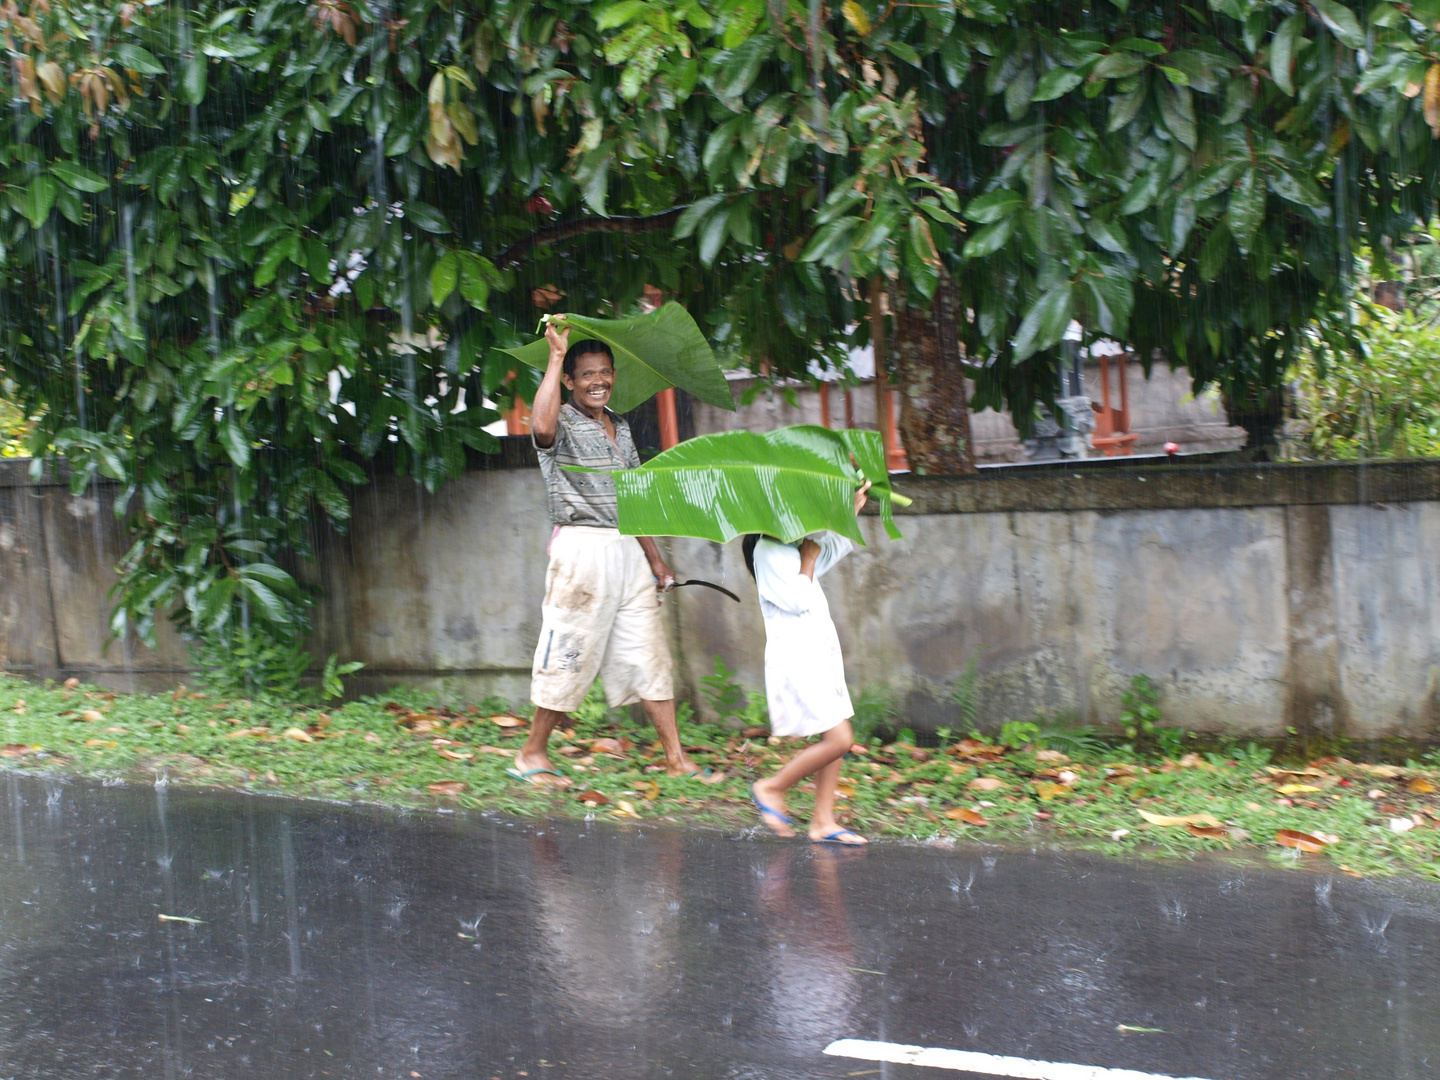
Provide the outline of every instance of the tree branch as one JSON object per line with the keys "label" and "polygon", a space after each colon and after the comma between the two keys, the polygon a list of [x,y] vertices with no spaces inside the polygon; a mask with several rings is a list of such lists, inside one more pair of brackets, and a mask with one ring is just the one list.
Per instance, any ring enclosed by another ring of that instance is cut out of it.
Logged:
{"label": "tree branch", "polygon": [[526,253],[538,245],[553,243],[584,235],[601,233],[639,234],[664,228],[674,222],[689,207],[679,206],[661,213],[637,217],[584,218],[541,228],[510,245],[499,254],[495,261],[498,268],[505,269],[518,263]]}

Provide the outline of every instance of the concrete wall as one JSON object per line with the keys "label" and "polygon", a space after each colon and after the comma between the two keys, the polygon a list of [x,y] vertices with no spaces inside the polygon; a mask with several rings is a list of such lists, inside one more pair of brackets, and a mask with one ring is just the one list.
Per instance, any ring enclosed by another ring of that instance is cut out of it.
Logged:
{"label": "concrete wall", "polygon": [[[972,658],[980,674],[982,720],[989,725],[1043,714],[1102,724],[1114,721],[1128,679],[1143,672],[1160,683],[1166,719],[1193,729],[1276,735],[1287,727],[1364,736],[1440,737],[1440,462],[1381,465],[1134,466],[1117,463],[987,472],[975,478],[899,480],[916,505],[898,518],[906,539],[887,543],[874,517],[862,523],[870,542],[825,579],[854,688],[884,685],[905,696],[910,720],[921,727],[956,723],[950,689]],[[548,533],[541,479],[519,439],[499,459],[488,459],[432,497],[408,479],[382,473],[359,492],[350,533],[321,532],[315,561],[301,571],[325,591],[315,614],[315,651],[366,661],[362,690],[406,680],[474,699],[489,693],[522,699],[538,627]],[[161,686],[185,678],[184,646],[167,633],[158,652],[104,641],[110,570],[127,545],[105,486],[78,500],[61,487],[29,484],[20,464],[0,463],[0,667],[45,676],[76,674],[115,686]],[[693,701],[717,654],[752,688],[762,688],[763,629],[737,547],[669,540],[677,571],[726,584],[746,598],[741,606],[702,589],[681,590],[666,607],[684,695]]]}

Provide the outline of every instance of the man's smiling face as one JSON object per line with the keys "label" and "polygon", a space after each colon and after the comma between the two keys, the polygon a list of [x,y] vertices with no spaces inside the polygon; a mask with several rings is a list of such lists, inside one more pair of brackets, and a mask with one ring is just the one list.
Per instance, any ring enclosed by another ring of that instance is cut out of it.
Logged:
{"label": "man's smiling face", "polygon": [[579,408],[598,417],[610,399],[614,384],[615,372],[611,358],[603,353],[584,353],[576,357],[573,376],[564,376],[564,384],[571,392],[573,401]]}

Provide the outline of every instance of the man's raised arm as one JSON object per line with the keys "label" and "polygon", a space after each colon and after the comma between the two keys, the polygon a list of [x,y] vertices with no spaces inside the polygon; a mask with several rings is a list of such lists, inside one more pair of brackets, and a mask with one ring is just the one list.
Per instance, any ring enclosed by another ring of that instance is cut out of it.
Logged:
{"label": "man's raised arm", "polygon": [[545,374],[533,400],[530,421],[531,434],[537,446],[547,448],[553,445],[557,429],[559,412],[561,405],[561,381],[564,357],[568,348],[569,328],[558,329],[552,319],[546,326],[545,336],[549,346],[549,358]]}

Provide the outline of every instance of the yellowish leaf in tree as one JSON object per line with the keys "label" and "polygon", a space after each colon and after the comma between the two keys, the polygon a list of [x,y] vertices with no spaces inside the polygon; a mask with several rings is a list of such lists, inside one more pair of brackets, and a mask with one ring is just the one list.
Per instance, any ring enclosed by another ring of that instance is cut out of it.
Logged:
{"label": "yellowish leaf in tree", "polygon": [[856,33],[862,36],[868,36],[872,29],[872,24],[867,13],[857,0],[844,0],[842,7],[842,12],[846,21]]}
{"label": "yellowish leaf in tree", "polygon": [[1423,113],[1426,123],[1431,129],[1433,138],[1440,138],[1440,61],[1431,65],[1426,73],[1423,97]]}

